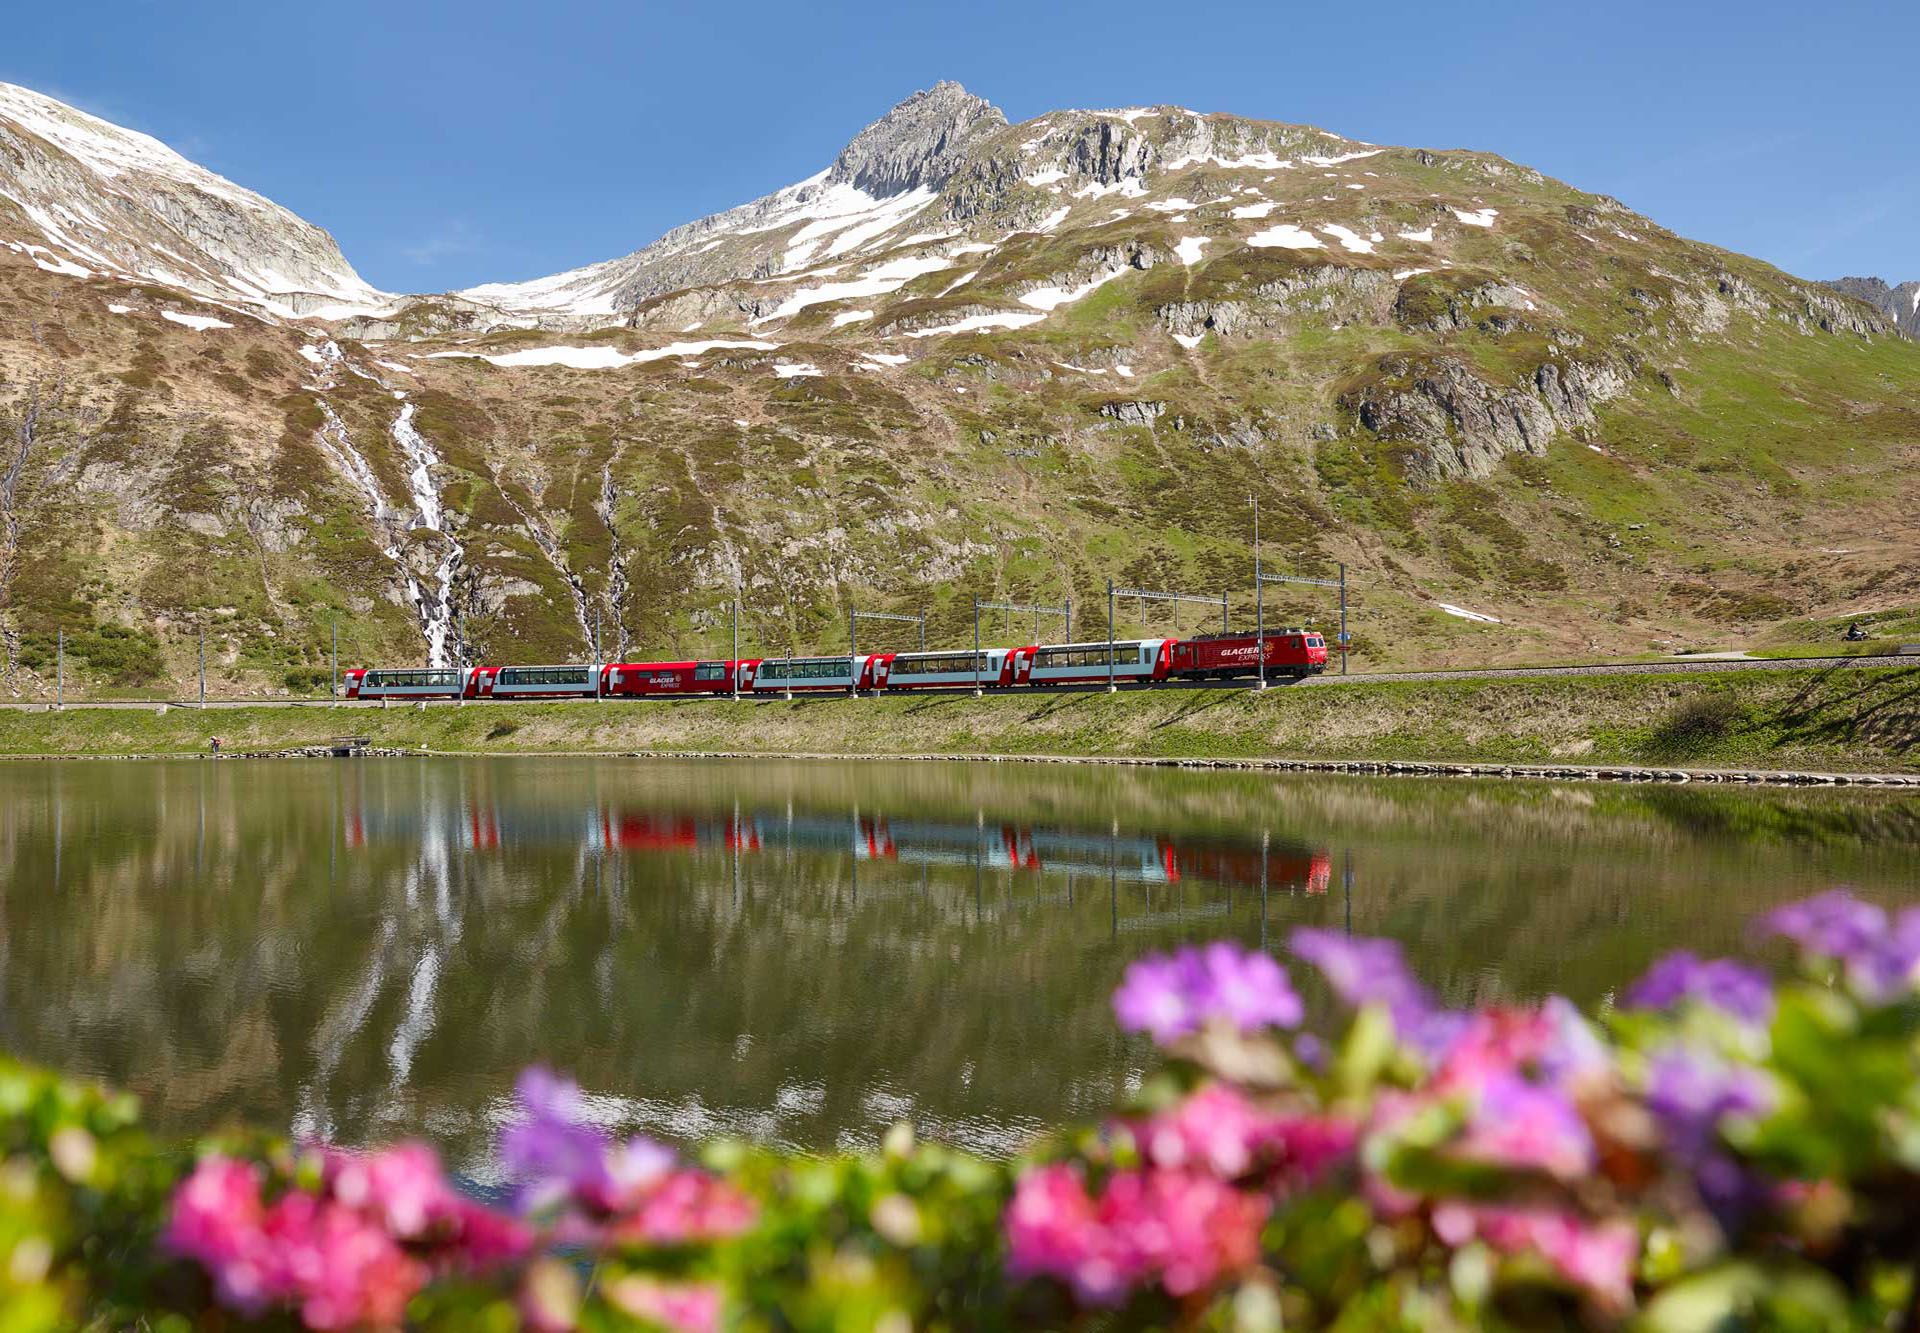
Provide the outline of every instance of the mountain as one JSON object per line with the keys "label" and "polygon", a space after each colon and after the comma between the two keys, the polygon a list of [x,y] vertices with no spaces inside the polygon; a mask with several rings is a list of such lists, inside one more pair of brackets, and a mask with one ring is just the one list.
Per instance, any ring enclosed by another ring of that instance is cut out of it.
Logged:
{"label": "mountain", "polygon": [[161,143],[15,85],[0,83],[0,226],[26,236],[10,244],[51,271],[149,281],[211,299],[284,315],[366,313],[386,301],[357,275],[329,235],[279,206],[188,161]]}
{"label": "mountain", "polygon": [[[624,257],[549,278],[404,297],[371,291],[319,229],[129,133],[27,93],[10,93],[0,132],[0,685],[47,694],[61,632],[73,680],[168,687],[191,678],[204,631],[217,688],[296,688],[323,681],[333,632],[349,661],[536,660],[723,652],[737,586],[748,651],[829,650],[843,643],[848,608],[927,613],[930,643],[970,642],[973,598],[1073,604],[1075,631],[1103,633],[1107,583],[1232,597],[1235,622],[1251,618],[1249,496],[1260,498],[1266,567],[1318,577],[1347,566],[1363,663],[1535,660],[1827,636],[1832,619],[1905,615],[1920,599],[1914,478],[1920,474],[1920,349],[1869,304],[1665,229],[1624,205],[1485,152],[1363,144],[1323,129],[1166,107],[1057,111],[1017,125],[952,83],[912,96],[862,132],[819,175],[676,230]],[[1197,628],[1205,613],[1121,601],[1118,633]],[[1329,622],[1320,593],[1273,587],[1269,616]]]}
{"label": "mountain", "polygon": [[1907,282],[1891,287],[1882,279],[1875,277],[1845,277],[1828,281],[1826,285],[1848,296],[1864,301],[1878,310],[1904,334],[1911,338],[1920,338],[1920,282]]}

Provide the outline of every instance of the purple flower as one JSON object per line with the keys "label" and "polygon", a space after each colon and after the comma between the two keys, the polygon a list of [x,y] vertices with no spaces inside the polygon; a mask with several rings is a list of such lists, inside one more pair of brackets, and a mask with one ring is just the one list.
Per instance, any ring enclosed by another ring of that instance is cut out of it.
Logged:
{"label": "purple flower", "polygon": [[1840,963],[1854,994],[1871,1003],[1884,1003],[1912,990],[1920,975],[1920,909],[1908,908],[1890,922],[1885,911],[1838,889],[1779,909],[1761,920],[1762,933],[1783,936],[1797,942],[1805,953]]}
{"label": "purple flower", "polygon": [[1411,975],[1398,942],[1382,938],[1353,938],[1329,929],[1303,928],[1293,931],[1289,944],[1295,953],[1314,965],[1327,979],[1332,988],[1346,1003],[1358,1007],[1375,1004],[1385,1007],[1401,1037],[1429,1055],[1439,1055],[1458,1036],[1465,1024],[1466,1016],[1439,1009],[1429,993]]}
{"label": "purple flower", "polygon": [[526,1211],[546,1206],[571,1195],[603,1195],[611,1185],[607,1171],[608,1136],[598,1128],[581,1122],[581,1096],[577,1084],[540,1067],[529,1067],[520,1075],[515,1094],[526,1118],[503,1132],[500,1151],[507,1170],[521,1183],[520,1204]]}
{"label": "purple flower", "polygon": [[1828,958],[1850,960],[1884,938],[1887,928],[1886,913],[1878,907],[1860,900],[1844,890],[1836,889],[1780,908],[1762,918],[1758,927],[1763,934],[1783,936],[1799,944],[1803,950]]}
{"label": "purple flower", "polygon": [[1623,1007],[1631,1008],[1666,1009],[1688,999],[1720,1010],[1736,1018],[1755,1023],[1765,1023],[1772,1017],[1773,999],[1769,980],[1757,971],[1729,959],[1702,960],[1689,951],[1681,950],[1669,954],[1654,964],[1628,992]]}
{"label": "purple flower", "polygon": [[1650,1060],[1646,1103],[1665,1128],[1671,1146],[1683,1160],[1698,1160],[1707,1152],[1722,1122],[1730,1117],[1762,1115],[1772,1107],[1771,1090],[1756,1070],[1728,1063],[1712,1053],[1684,1044],[1673,1044],[1661,1050]]}
{"label": "purple flower", "polygon": [[1557,1089],[1534,1085],[1511,1073],[1491,1075],[1484,1084],[1459,1149],[1464,1156],[1506,1167],[1541,1170],[1565,1180],[1579,1179],[1591,1170],[1595,1151],[1591,1133],[1571,1101]]}
{"label": "purple flower", "polygon": [[1170,956],[1152,956],[1132,963],[1112,998],[1117,1019],[1126,1030],[1147,1032],[1162,1045],[1199,1030],[1209,1020],[1221,1020],[1244,1032],[1298,1025],[1304,1008],[1283,967],[1270,957],[1223,940],[1199,949],[1185,948]]}

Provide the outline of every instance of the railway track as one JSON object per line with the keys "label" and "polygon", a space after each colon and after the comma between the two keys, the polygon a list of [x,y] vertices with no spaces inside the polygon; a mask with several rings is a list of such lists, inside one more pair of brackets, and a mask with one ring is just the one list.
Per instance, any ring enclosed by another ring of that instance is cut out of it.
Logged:
{"label": "railway track", "polygon": [[[1806,658],[1677,660],[1673,661],[1447,669],[1339,674],[1269,680],[1270,688],[1317,688],[1387,682],[1410,682],[1594,675],[1661,674],[1856,667],[1920,667],[1920,654],[1878,654]],[[293,700],[282,698],[208,699],[208,710],[271,705],[308,708],[382,708],[381,700]],[[73,700],[66,707],[150,710],[162,707],[195,709],[201,705],[191,700]],[[1123,683],[1118,688],[1123,691],[1187,689],[1252,689],[1254,682],[1247,678],[1222,681]],[[643,700],[545,700],[540,702],[684,704],[711,700],[714,696],[660,697]],[[1104,685],[1018,686],[1018,694],[1096,693],[1104,691]],[[421,701],[440,708],[512,701],[401,700],[389,705],[397,708]],[[50,707],[46,702],[1,702],[0,708],[40,710]],[[915,694],[966,694],[966,686],[952,689],[918,689]],[[780,695],[743,696],[743,702],[780,702]],[[812,697],[829,699],[841,696],[829,694]]]}

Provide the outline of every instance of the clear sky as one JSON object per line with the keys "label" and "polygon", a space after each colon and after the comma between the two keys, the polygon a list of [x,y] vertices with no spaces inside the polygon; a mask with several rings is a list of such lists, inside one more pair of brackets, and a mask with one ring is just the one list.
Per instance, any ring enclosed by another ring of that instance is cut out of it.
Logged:
{"label": "clear sky", "polygon": [[1306,123],[1377,143],[1487,149],[1623,201],[1683,234],[1762,257],[1800,275],[1920,278],[1920,0],[1815,4],[1767,0],[1340,4],[1221,0],[924,4],[918,0],[654,3],[650,0],[83,0],[10,6],[0,37],[0,76],[142,131],[331,230],[365,278],[388,290],[422,291],[533,277],[630,252],[670,227],[817,172],[855,132],[913,90],[953,77],[1018,121],[1058,108],[1165,104]]}

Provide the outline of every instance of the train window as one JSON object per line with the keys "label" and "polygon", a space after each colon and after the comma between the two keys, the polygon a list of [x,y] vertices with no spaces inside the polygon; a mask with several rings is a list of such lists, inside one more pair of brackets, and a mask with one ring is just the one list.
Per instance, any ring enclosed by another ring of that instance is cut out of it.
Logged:
{"label": "train window", "polygon": [[851,675],[853,661],[848,658],[826,658],[822,659],[794,659],[764,662],[758,672],[759,679],[775,681]]}
{"label": "train window", "polygon": [[725,679],[726,673],[725,664],[719,663],[699,664],[695,669],[694,676],[695,681],[712,681]]}
{"label": "train window", "polygon": [[388,671],[368,671],[363,679],[363,684],[390,687],[452,687],[460,684],[461,674],[458,670],[441,670]]}
{"label": "train window", "polygon": [[585,686],[592,682],[591,668],[585,667],[544,667],[540,668],[511,667],[500,670],[497,683],[516,686]]}

